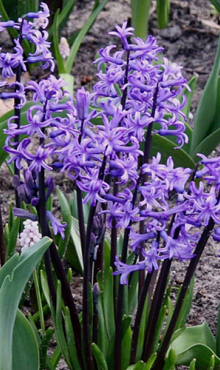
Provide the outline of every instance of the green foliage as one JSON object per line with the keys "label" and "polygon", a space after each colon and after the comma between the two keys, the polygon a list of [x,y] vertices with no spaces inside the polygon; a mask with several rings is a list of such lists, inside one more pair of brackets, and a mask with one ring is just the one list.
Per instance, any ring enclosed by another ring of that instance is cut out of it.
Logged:
{"label": "green foliage", "polygon": [[220,13],[220,4],[219,0],[210,0],[211,2],[219,13]]}
{"label": "green foliage", "polygon": [[[134,26],[135,32],[135,36],[140,37],[145,40],[147,36],[148,30],[148,25],[150,13],[151,0],[131,0],[132,25],[133,28]],[[157,0],[156,4],[156,8],[158,25],[159,28],[166,28],[168,24],[169,18],[170,0]]]}
{"label": "green foliage", "polygon": [[194,124],[193,134],[190,143],[190,149],[189,153],[193,160],[198,161],[197,153],[203,153],[207,155],[211,153],[211,150],[215,149],[216,145],[220,142],[217,138],[219,138],[218,131],[220,127],[220,109],[219,105],[220,93],[220,81],[219,77],[220,63],[220,39],[214,64],[208,80],[204,90],[198,107],[196,113]]}
{"label": "green foliage", "polygon": [[211,369],[214,361],[215,366],[220,366],[220,358],[216,354],[216,342],[214,337],[212,333],[205,321],[202,325],[192,327],[188,327],[172,342],[171,347],[175,352],[176,356],[176,365],[190,365],[191,362],[195,357],[196,361],[196,368],[203,370]]}
{"label": "green foliage", "polygon": [[[18,370],[18,365],[15,361],[18,355],[20,360],[20,369],[30,369],[30,359],[28,359],[30,350],[33,356],[31,369],[37,370],[39,361],[37,344],[31,327],[27,320],[23,318],[21,313],[18,313],[18,307],[21,296],[28,279],[36,266],[51,243],[50,239],[46,237],[29,249],[24,251],[21,255],[15,254],[8,261],[0,270],[0,359],[0,370]],[[17,351],[23,349],[21,358],[17,352]],[[19,344],[15,343],[18,339],[19,336]]]}

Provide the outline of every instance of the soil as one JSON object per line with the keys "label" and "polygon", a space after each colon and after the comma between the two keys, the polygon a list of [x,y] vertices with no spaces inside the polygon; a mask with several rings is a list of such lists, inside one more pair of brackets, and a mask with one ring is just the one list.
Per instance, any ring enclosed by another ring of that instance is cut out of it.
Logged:
{"label": "soil", "polygon": [[[157,26],[155,7],[155,1],[152,1],[151,14],[149,24],[149,33],[157,38],[159,44],[165,48],[165,56],[171,60],[183,66],[183,73],[188,80],[197,72],[198,78],[198,83],[192,104],[192,113],[194,114],[206,82],[212,67],[217,49],[220,26],[220,17],[214,13],[209,0],[188,0],[184,1],[171,0],[170,21],[167,29],[159,30]],[[101,13],[89,33],[85,38],[79,51],[72,71],[75,81],[76,89],[86,83],[86,88],[91,88],[93,82],[85,82],[95,79],[96,67],[92,63],[98,50],[102,47],[113,43],[112,37],[108,36],[107,32],[111,31],[116,24],[120,24],[130,16],[130,0],[109,0],[105,8]],[[220,263],[218,255],[219,245],[210,240],[201,259],[196,273],[193,302],[188,321],[188,325],[197,325],[206,320],[215,335],[220,294],[219,286],[220,280]],[[63,36],[69,36],[83,25],[89,14],[93,5],[90,0],[78,0],[67,24],[63,32]],[[14,193],[11,184],[11,179],[6,167],[3,165],[0,176],[0,185],[3,208],[3,216],[5,221],[8,214],[8,202],[13,199]],[[173,283],[179,286],[183,280],[186,265],[174,263],[171,274]],[[59,185],[67,193],[72,191],[67,179],[61,181],[58,175]],[[74,288],[73,292],[76,297],[81,295],[81,288],[80,279],[76,279],[79,283]],[[68,369],[62,361],[57,369],[64,370]]]}

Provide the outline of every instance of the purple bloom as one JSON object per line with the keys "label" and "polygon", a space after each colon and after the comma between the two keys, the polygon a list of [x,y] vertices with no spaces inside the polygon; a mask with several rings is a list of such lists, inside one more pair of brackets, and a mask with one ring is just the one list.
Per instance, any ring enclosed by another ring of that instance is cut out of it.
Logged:
{"label": "purple bloom", "polygon": [[20,64],[23,71],[26,71],[26,67],[23,61],[23,50],[18,40],[14,40],[16,46],[14,47],[15,53],[0,53],[0,68],[2,68],[2,75],[4,78],[8,78],[14,76],[14,74],[13,69],[17,68]]}
{"label": "purple bloom", "polygon": [[40,62],[42,69],[46,69],[50,67],[50,69],[53,73],[55,66],[53,60],[53,58],[52,53],[48,51],[49,52],[40,55],[32,56],[31,56],[27,58],[27,62],[31,64],[34,63]]}
{"label": "purple bloom", "polygon": [[115,256],[116,260],[115,263],[114,263],[118,270],[114,272],[113,271],[113,275],[117,275],[121,274],[120,281],[121,284],[126,285],[127,285],[127,277],[130,273],[135,271],[144,270],[146,266],[145,265],[145,261],[139,263],[134,265],[128,265],[120,261],[118,256]]}
{"label": "purple bloom", "polygon": [[121,27],[117,25],[115,27],[117,31],[112,31],[107,34],[111,35],[116,36],[120,38],[122,40],[123,44],[125,50],[129,50],[129,45],[127,39],[129,36],[133,36],[134,27],[127,27],[127,21],[125,21]]}
{"label": "purple bloom", "polygon": [[13,211],[14,216],[21,217],[19,218],[29,219],[33,221],[37,221],[37,216],[23,209],[19,208],[14,208]]}
{"label": "purple bloom", "polygon": [[7,152],[11,154],[12,154],[12,156],[9,160],[8,162],[9,164],[13,162],[14,161],[18,169],[22,169],[23,167],[22,161],[24,160],[28,160],[29,159],[28,157],[27,148],[31,141],[31,140],[27,138],[23,140],[22,141],[18,146],[17,149],[12,148],[7,145],[5,145],[3,149]]}
{"label": "purple bloom", "polygon": [[30,171],[35,170],[36,172],[40,172],[42,167],[46,169],[47,170],[52,170],[52,167],[48,165],[45,161],[48,157],[51,151],[51,148],[44,148],[40,146],[37,149],[36,153],[35,155],[29,154],[31,153],[26,154],[26,156],[31,162],[29,169]]}
{"label": "purple bloom", "polygon": [[19,99],[20,102],[14,107],[20,109],[24,106],[24,105],[26,101],[25,93],[24,91],[24,87],[22,83],[16,82],[9,85],[10,88],[14,86],[16,86],[16,91],[12,92],[4,92],[0,94],[1,99],[8,99],[10,98]]}
{"label": "purple bloom", "polygon": [[84,121],[88,116],[89,107],[92,96],[90,93],[85,91],[84,87],[81,87],[83,88],[77,90],[76,97],[76,107],[78,119],[81,121]]}
{"label": "purple bloom", "polygon": [[46,211],[46,215],[50,223],[53,230],[54,235],[61,234],[62,239],[66,238],[65,237],[65,227],[67,227],[67,224],[61,224],[61,223],[55,216],[54,217],[50,211]]}
{"label": "purple bloom", "polygon": [[83,204],[90,200],[92,206],[95,206],[96,202],[97,201],[102,202],[106,202],[103,198],[108,190],[109,190],[109,186],[107,183],[100,179],[96,179],[94,175],[94,178],[87,178],[82,182],[81,182],[77,180],[76,182],[79,187],[81,190],[86,192],[87,194],[83,200]]}
{"label": "purple bloom", "polygon": [[[14,27],[15,23],[14,21],[10,20],[4,22],[0,22],[0,32],[4,31],[6,29],[4,28],[10,27]],[[0,17],[1,19],[1,15]]]}
{"label": "purple bloom", "polygon": [[33,30],[25,37],[34,44],[36,48],[34,53],[30,53],[30,57],[31,55],[33,57],[41,54],[46,55],[48,54],[51,43],[47,41],[48,37],[48,32],[46,31]]}
{"label": "purple bloom", "polygon": [[35,180],[34,182],[32,174],[29,170],[25,170],[24,173],[24,181],[21,181],[18,176],[19,175],[15,175],[14,174],[12,183],[22,201],[23,201],[27,204],[31,204],[32,199],[35,198],[38,191],[38,188]]}
{"label": "purple bloom", "polygon": [[153,270],[158,270],[159,267],[158,266],[157,260],[163,259],[163,257],[159,257],[158,255],[158,251],[159,243],[156,241],[152,241],[151,247],[149,251],[146,251],[142,249],[142,254],[145,259],[145,263],[147,266],[148,271],[150,274]]}
{"label": "purple bloom", "polygon": [[130,236],[130,237],[132,241],[130,245],[130,247],[134,252],[141,247],[141,243],[147,241],[156,237],[155,231],[154,233],[153,231],[146,233],[142,234],[136,233],[131,227]]}
{"label": "purple bloom", "polygon": [[26,17],[30,19],[40,19],[41,21],[41,26],[44,30],[46,28],[49,22],[48,17],[49,19],[50,14],[48,6],[45,3],[41,2],[40,6],[42,9],[42,11],[36,12],[30,12],[26,14]]}

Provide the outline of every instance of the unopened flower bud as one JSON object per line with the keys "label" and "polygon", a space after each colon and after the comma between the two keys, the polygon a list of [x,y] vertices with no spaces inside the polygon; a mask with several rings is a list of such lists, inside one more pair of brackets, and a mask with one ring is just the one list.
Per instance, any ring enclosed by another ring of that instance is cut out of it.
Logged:
{"label": "unopened flower bud", "polygon": [[100,295],[100,291],[99,284],[96,282],[93,286],[93,303],[95,307],[98,303],[99,295]]}
{"label": "unopened flower bud", "polygon": [[61,37],[59,45],[59,50],[61,55],[63,59],[65,59],[69,56],[70,52],[70,48],[67,40],[65,37]]}

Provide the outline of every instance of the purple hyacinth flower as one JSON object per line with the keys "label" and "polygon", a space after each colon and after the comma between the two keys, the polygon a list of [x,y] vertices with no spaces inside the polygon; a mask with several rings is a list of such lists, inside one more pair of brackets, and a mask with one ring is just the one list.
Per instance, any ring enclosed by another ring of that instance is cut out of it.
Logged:
{"label": "purple hyacinth flower", "polygon": [[125,21],[122,25],[122,27],[121,27],[117,25],[115,27],[117,31],[111,31],[107,34],[119,37],[121,39],[125,50],[128,51],[130,48],[130,46],[127,39],[128,37],[133,36],[134,32],[134,28],[132,27],[127,27],[127,21]]}
{"label": "purple hyacinth flower", "polygon": [[121,274],[120,279],[120,284],[127,285],[127,278],[129,274],[135,271],[144,270],[146,266],[145,265],[145,261],[139,263],[135,265],[128,265],[120,261],[118,256],[116,256],[116,260],[114,263],[118,270],[113,272],[113,275],[117,275]]}
{"label": "purple hyacinth flower", "polygon": [[47,42],[48,37],[48,33],[47,31],[43,31],[41,32],[38,30],[32,30],[32,32],[27,35],[26,38],[34,44],[36,48],[34,53],[30,53],[30,56],[36,56],[42,54],[47,54],[51,45],[51,44],[48,40]]}
{"label": "purple hyacinth flower", "polygon": [[81,121],[84,121],[88,116],[88,112],[90,103],[92,96],[90,93],[85,91],[85,90],[83,86],[82,88],[77,90],[76,97],[76,107],[78,119]]}
{"label": "purple hyacinth flower", "polygon": [[[0,32],[4,31],[6,29],[4,28],[10,27],[14,27],[15,23],[14,21],[10,20],[4,22],[0,22]],[[1,15],[0,17],[1,19]]]}
{"label": "purple hyacinth flower", "polygon": [[156,237],[155,231],[154,233],[153,231],[146,233],[142,234],[136,233],[131,227],[130,236],[130,237],[132,241],[130,245],[130,247],[135,253],[137,249],[140,249],[142,241],[143,242],[145,242]]}
{"label": "purple hyacinth flower", "polygon": [[46,69],[50,67],[50,69],[53,73],[55,66],[53,59],[52,53],[48,51],[47,53],[39,55],[33,56],[31,56],[27,58],[27,62],[31,64],[35,63],[40,62],[42,69]]}
{"label": "purple hyacinth flower", "polygon": [[37,221],[37,216],[23,209],[19,208],[14,208],[13,211],[14,216],[21,217],[19,218],[29,219],[33,221]]}
{"label": "purple hyacinth flower", "polygon": [[162,257],[158,256],[158,249],[159,243],[156,241],[152,241],[151,247],[149,251],[142,250],[142,254],[145,259],[145,263],[147,266],[148,271],[150,274],[153,270],[158,270],[159,267],[157,261],[164,258],[165,257]]}
{"label": "purple hyacinth flower", "polygon": [[16,91],[10,92],[4,92],[0,94],[1,99],[5,100],[6,99],[14,98],[15,99],[19,99],[19,103],[14,107],[20,109],[25,105],[26,100],[24,88],[23,84],[18,82],[16,82],[9,85],[10,88],[16,86]]}
{"label": "purple hyacinth flower", "polygon": [[18,194],[22,201],[23,201],[27,204],[31,204],[32,203],[32,199],[35,198],[38,191],[38,188],[35,181],[34,180],[31,172],[28,169],[24,171],[24,181],[21,181],[18,176],[19,175],[14,175],[13,177],[12,184],[17,191]]}
{"label": "purple hyacinth flower", "polygon": [[48,17],[49,19],[50,13],[49,9],[46,3],[41,2],[40,6],[42,9],[42,11],[36,12],[28,12],[26,15],[27,18],[32,19],[40,19],[41,23],[40,21],[41,28],[45,29],[47,26],[49,22]]}
{"label": "purple hyacinth flower", "polygon": [[61,223],[55,216],[54,217],[50,211],[46,211],[46,215],[50,223],[53,230],[54,235],[60,234],[63,240],[65,237],[65,227],[67,227],[67,224],[61,224]]}
{"label": "purple hyacinth flower", "polygon": [[48,165],[45,161],[47,159],[51,152],[51,148],[44,148],[40,146],[37,149],[36,154],[34,155],[30,153],[26,154],[26,156],[31,163],[29,167],[29,169],[30,171],[35,170],[36,172],[40,172],[42,167],[46,169],[47,170],[52,170],[52,167]]}

